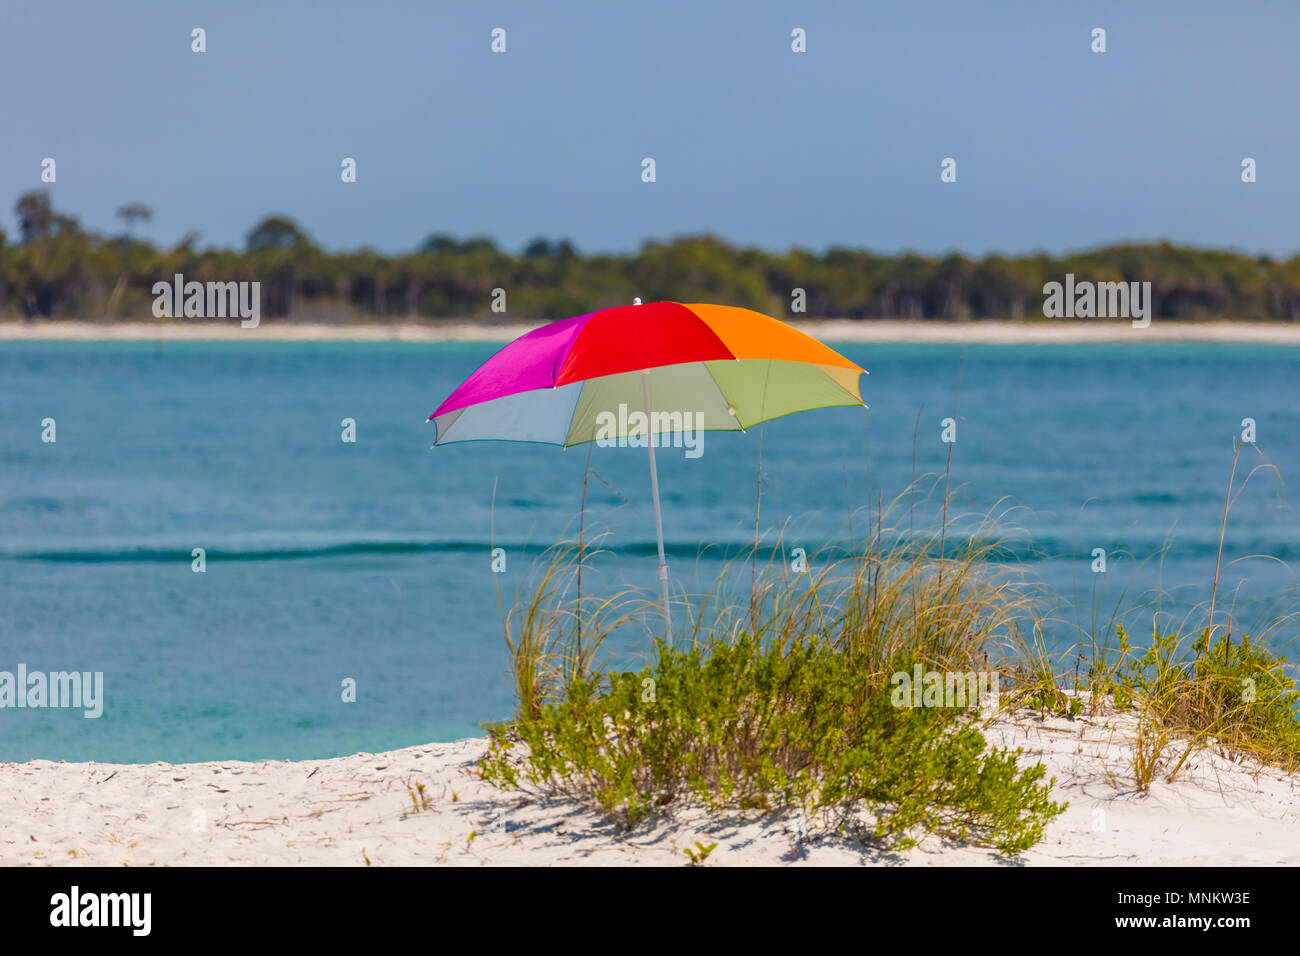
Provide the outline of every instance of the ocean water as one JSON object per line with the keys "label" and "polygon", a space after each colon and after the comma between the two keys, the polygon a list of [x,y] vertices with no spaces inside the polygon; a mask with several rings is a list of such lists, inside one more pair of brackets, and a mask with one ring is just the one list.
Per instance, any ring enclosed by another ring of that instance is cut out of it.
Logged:
{"label": "ocean water", "polygon": [[[509,601],[539,551],[575,530],[588,450],[479,442],[433,449],[428,413],[497,346],[484,344],[0,343],[0,670],[104,672],[105,712],[96,720],[71,710],[0,709],[0,760],[54,759],[138,762],[319,757],[476,735],[481,721],[507,717],[512,706],[495,584]],[[1255,421],[1257,443],[1244,451],[1225,539],[1220,603],[1233,602],[1239,628],[1295,611],[1296,487],[1300,482],[1300,348],[1162,343],[1158,345],[988,346],[846,345],[841,350],[871,372],[862,389],[871,409],[830,409],[792,416],[743,433],[707,433],[701,458],[667,447],[658,454],[665,527],[676,586],[705,590],[722,565],[700,551],[711,544],[741,548],[753,537],[756,468],[763,449],[762,528],[810,551],[864,529],[867,506],[902,493],[915,476],[942,474],[950,448],[940,440],[942,418],[957,418],[950,477],[956,515],[1012,506],[1018,531],[1011,558],[1060,600],[1057,645],[1071,640],[1069,624],[1160,587],[1164,610],[1177,615],[1208,597],[1233,453],[1245,417]],[[586,520],[606,549],[586,588],[655,587],[654,528],[645,450],[594,448]],[[491,574],[489,542],[507,552],[507,573]],[[1096,546],[1109,552],[1105,575],[1090,571]],[[206,572],[191,571],[193,548],[206,550]],[[345,417],[356,421],[356,443],[340,440]],[[356,703],[341,701],[342,681],[356,680]],[[44,419],[56,420],[57,442],[41,441]],[[1150,608],[1135,612],[1137,631],[1150,630]],[[1277,630],[1269,639],[1285,650],[1294,634]],[[916,506],[922,525],[935,500]]]}

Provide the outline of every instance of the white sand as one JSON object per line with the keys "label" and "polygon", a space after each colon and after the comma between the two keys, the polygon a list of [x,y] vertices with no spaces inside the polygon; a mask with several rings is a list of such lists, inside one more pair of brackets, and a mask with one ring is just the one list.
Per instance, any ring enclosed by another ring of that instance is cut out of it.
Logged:
{"label": "white sand", "polygon": [[[792,816],[710,819],[699,809],[678,810],[669,821],[629,834],[564,800],[538,800],[494,790],[471,772],[487,744],[478,739],[318,761],[126,765],[35,762],[0,765],[0,865],[88,864],[95,865],[309,865],[482,864],[686,865],[683,847],[718,842],[706,865],[977,865],[1006,863],[994,852],[931,838],[908,853],[889,854],[840,837],[799,838],[800,822]],[[1192,758],[1175,784],[1157,783],[1146,796],[1133,790],[1125,756],[1131,747],[1131,718],[1048,720],[1023,712],[986,730],[990,743],[1024,746],[1023,762],[1043,761],[1058,780],[1053,796],[1072,805],[1048,827],[1046,838],[1019,859],[1032,865],[1300,865],[1300,776],[1249,769],[1208,753]],[[432,807],[414,814],[406,785],[424,782]]]}
{"label": "white sand", "polygon": [[[1104,321],[1011,322],[1005,321],[973,321],[969,322],[877,320],[864,321],[811,320],[792,324],[828,342],[945,342],[975,344],[1057,344],[1109,342],[1145,343],[1175,341],[1300,344],[1300,323],[1202,322],[1153,321],[1146,329],[1133,328],[1130,322]],[[0,340],[301,341],[395,341],[418,342],[469,341],[509,341],[537,324],[500,324],[464,321],[376,324],[317,324],[264,320],[257,328],[245,329],[234,319],[224,322],[173,320],[162,322],[0,321]]]}

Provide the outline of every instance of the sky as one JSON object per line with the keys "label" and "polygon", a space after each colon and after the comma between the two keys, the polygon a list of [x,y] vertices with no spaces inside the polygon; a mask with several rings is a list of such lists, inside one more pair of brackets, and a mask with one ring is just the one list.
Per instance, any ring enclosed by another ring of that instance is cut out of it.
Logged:
{"label": "sky", "polygon": [[[1292,2],[788,2],[578,0],[374,2],[7,0],[0,7],[0,80],[8,94],[0,116],[0,225],[14,235],[13,203],[41,185],[42,159],[55,158],[54,204],[95,231],[120,233],[116,209],[137,200],[155,212],[137,234],[167,246],[196,231],[200,246],[239,247],[262,216],[291,216],[325,249],[411,250],[429,233],[489,236],[513,251],[535,236],[571,239],[582,252],[633,252],[644,240],[710,232],[734,243],[777,251],[843,245],[885,252],[1060,253],[1121,241],[1159,240],[1282,256],[1299,252],[1300,136],[1293,100],[1300,83],[1300,4]],[[355,158],[358,181],[343,183],[340,163]],[[956,160],[956,183],[939,179],[944,158]],[[1258,181],[1243,184],[1241,162],[1254,158]],[[491,52],[493,29],[505,29],[506,53]],[[806,30],[806,53],[791,51],[793,29]],[[206,31],[206,53],[190,49],[196,26]],[[1106,30],[1106,53],[1090,50],[1097,27]],[[641,181],[646,157],[655,159],[656,182]]]}

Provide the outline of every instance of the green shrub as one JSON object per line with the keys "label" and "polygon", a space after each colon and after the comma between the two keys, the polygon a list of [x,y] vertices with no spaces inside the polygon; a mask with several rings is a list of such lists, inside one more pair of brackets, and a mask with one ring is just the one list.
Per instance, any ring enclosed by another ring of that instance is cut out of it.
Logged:
{"label": "green shrub", "polygon": [[1295,714],[1300,697],[1295,681],[1285,675],[1286,659],[1254,644],[1250,636],[1223,634],[1211,643],[1207,628],[1194,642],[1190,676],[1170,717],[1177,726],[1210,734],[1222,750],[1233,756],[1249,755],[1289,770],[1300,769],[1300,722]]}
{"label": "green shrub", "polygon": [[[887,686],[856,669],[853,655],[812,640],[780,646],[742,634],[734,643],[719,642],[683,650],[658,643],[655,664],[639,673],[607,675],[572,688],[566,699],[547,704],[536,716],[522,715],[510,734],[496,733],[481,767],[485,779],[503,787],[532,786],[573,797],[634,827],[657,808],[691,799],[713,808],[798,810],[816,827],[850,831],[898,850],[933,832],[1015,854],[1040,840],[1046,823],[1066,808],[1050,800],[1043,767],[1017,768],[1017,751],[991,750],[963,709],[893,706]],[[897,658],[895,670],[911,671],[912,659]]]}
{"label": "green shrub", "polygon": [[1117,707],[1138,712],[1138,741],[1134,764],[1137,787],[1145,791],[1163,764],[1165,748],[1177,742],[1182,752],[1166,774],[1172,784],[1190,756],[1208,746],[1234,758],[1247,757],[1288,770],[1300,769],[1300,719],[1295,715],[1300,693],[1285,672],[1286,659],[1254,644],[1250,636],[1224,633],[1212,641],[1207,627],[1189,644],[1182,633],[1155,633],[1146,651],[1136,655],[1122,626],[1118,630],[1122,667],[1116,669],[1116,678],[1108,684]]}

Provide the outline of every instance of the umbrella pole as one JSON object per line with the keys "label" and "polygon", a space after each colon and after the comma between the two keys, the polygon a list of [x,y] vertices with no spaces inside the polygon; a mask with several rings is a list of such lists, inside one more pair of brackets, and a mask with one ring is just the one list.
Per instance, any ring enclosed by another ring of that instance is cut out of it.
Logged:
{"label": "umbrella pole", "polygon": [[659,563],[658,568],[666,640],[671,643],[671,623],[669,607],[668,566],[666,560],[655,454],[654,437],[651,433],[651,417],[648,377],[648,370],[643,370],[642,375],[646,422],[646,434],[651,480],[651,486],[657,537]]}

